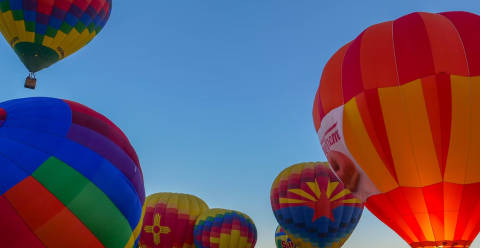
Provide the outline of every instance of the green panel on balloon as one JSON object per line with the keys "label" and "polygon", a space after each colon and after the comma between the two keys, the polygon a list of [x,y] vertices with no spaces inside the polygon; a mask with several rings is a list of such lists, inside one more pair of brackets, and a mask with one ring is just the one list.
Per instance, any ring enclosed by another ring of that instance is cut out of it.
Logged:
{"label": "green panel on balloon", "polygon": [[[51,157],[41,165],[32,175],[37,180],[63,203],[100,241],[106,247],[124,247],[127,243],[132,231],[128,222],[111,200],[96,186],[90,181],[74,169],[61,161],[54,157]],[[118,237],[125,237],[119,240]]]}
{"label": "green panel on balloon", "polygon": [[[30,72],[37,72],[50,66],[55,63],[59,61],[59,56],[57,52],[50,48],[37,43],[20,42],[14,46],[14,50],[26,67]],[[43,35],[42,38],[43,41]]]}

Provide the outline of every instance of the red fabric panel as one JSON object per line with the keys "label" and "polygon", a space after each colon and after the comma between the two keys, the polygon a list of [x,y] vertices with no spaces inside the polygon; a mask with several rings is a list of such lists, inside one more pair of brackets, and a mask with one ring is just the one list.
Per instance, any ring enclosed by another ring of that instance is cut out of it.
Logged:
{"label": "red fabric panel", "polygon": [[465,185],[460,207],[459,216],[457,222],[454,238],[456,240],[462,240],[466,228],[471,218],[474,213],[475,207],[480,199],[480,183],[475,184],[469,184]]}
{"label": "red fabric panel", "polygon": [[450,139],[451,126],[452,114],[452,99],[451,82],[450,75],[443,75],[439,74],[441,75],[436,75],[437,87],[438,96],[439,102],[440,115],[441,135],[441,158],[442,163],[441,167],[442,179],[445,172],[447,158],[449,149]]}
{"label": "red fabric panel", "polygon": [[86,11],[86,10],[90,4],[91,0],[75,0],[73,4],[74,4],[78,7],[84,11]]}
{"label": "red fabric panel", "polygon": [[360,93],[364,91],[363,82],[360,64],[360,50],[362,41],[363,33],[354,40],[348,49],[346,53],[343,61],[342,70],[342,86],[344,99],[344,103],[346,103],[354,97]]}
{"label": "red fabric panel", "polygon": [[6,198],[18,214],[29,227],[47,247],[63,247],[76,248],[90,247],[95,248],[102,248],[104,247],[83,223],[71,212],[52,194],[36,180],[31,175],[5,193]]}
{"label": "red fabric panel", "polygon": [[394,47],[392,34],[393,30],[393,21],[389,21],[371,26],[363,34],[360,56],[361,73],[365,90],[385,87],[398,86],[398,78],[395,57]]}
{"label": "red fabric panel", "polygon": [[321,121],[323,118],[325,114],[324,115],[323,107],[319,104],[321,103],[320,96],[318,90],[317,91],[315,97],[313,109],[313,117],[315,129],[318,133],[318,131],[321,125]]}
{"label": "red fabric panel", "polygon": [[42,13],[46,15],[51,15],[53,7],[53,3],[49,3],[39,2],[37,4],[37,12]]}
{"label": "red fabric panel", "polygon": [[459,12],[451,12],[439,13],[451,21],[457,30],[461,38],[467,58],[470,74],[472,77],[480,75],[480,16],[472,13],[457,11]]}
{"label": "red fabric panel", "polygon": [[42,243],[29,228],[22,219],[16,212],[10,204],[3,195],[0,198],[0,247],[5,248],[23,248],[27,247],[32,248],[46,248]]}
{"label": "red fabric panel", "polygon": [[423,194],[427,208],[427,209],[429,213],[436,212],[443,212],[444,210],[444,204],[443,206],[444,198],[443,183],[439,183],[437,184],[436,184],[425,187],[422,188]]}
{"label": "red fabric panel", "polygon": [[68,1],[70,0],[56,0],[54,4],[54,6],[55,6],[63,10],[68,12],[72,4],[72,0]]}
{"label": "red fabric panel", "polygon": [[407,225],[402,217],[396,209],[389,200],[385,194],[381,194],[379,195],[375,195],[368,198],[365,204],[368,210],[374,214],[378,218],[397,233],[401,237],[408,243],[419,242],[413,234],[411,229]]}
{"label": "red fabric panel", "polygon": [[379,141],[381,146],[381,150],[385,159],[384,163],[390,173],[397,182],[398,184],[398,180],[395,169],[392,155],[389,143],[386,129],[380,102],[378,91],[377,88],[373,90],[369,90],[365,91],[365,96],[369,111],[372,118],[372,121],[376,135]]}
{"label": "red fabric panel", "polygon": [[403,192],[400,187],[399,187],[385,194],[398,211],[400,215],[408,215],[413,214],[413,212],[409,205]]}
{"label": "red fabric panel", "polygon": [[412,13],[395,20],[393,26],[393,33],[399,81],[401,85],[421,78],[435,74],[435,70],[431,48],[428,35],[422,17],[417,13]]}

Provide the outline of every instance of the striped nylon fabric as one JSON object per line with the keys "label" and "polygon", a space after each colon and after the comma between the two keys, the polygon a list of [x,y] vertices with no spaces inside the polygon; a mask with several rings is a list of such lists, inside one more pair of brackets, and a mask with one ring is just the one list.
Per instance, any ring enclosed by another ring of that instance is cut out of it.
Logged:
{"label": "striped nylon fabric", "polygon": [[141,248],[194,248],[194,229],[195,223],[200,214],[201,214],[209,209],[208,205],[201,199],[193,195],[177,193],[158,193],[150,195],[146,199],[143,208],[143,225],[139,244]]}
{"label": "striped nylon fabric", "polygon": [[271,205],[276,219],[285,232],[297,247],[314,248],[339,248],[345,243],[352,233],[360,220],[364,206],[345,186],[335,175],[329,166],[326,162],[311,162],[292,165],[281,172],[274,181],[271,191]]}
{"label": "striped nylon fabric", "polygon": [[222,209],[211,209],[201,214],[196,222],[194,230],[194,237],[196,248],[254,248],[257,240],[257,229],[252,219],[245,214],[238,211]]}
{"label": "striped nylon fabric", "polygon": [[0,0],[0,30],[6,40],[22,61],[30,72],[36,72],[48,67],[57,62],[74,53],[89,43],[104,27],[110,16],[112,8],[112,0]]}
{"label": "striped nylon fabric", "polygon": [[448,12],[436,14],[422,12],[409,14],[396,20],[373,25],[360,34],[356,39],[343,47],[329,60],[324,69],[314,103],[313,116],[315,127],[318,133],[330,114],[343,107],[343,120],[335,119],[344,126],[340,136],[344,138],[345,145],[357,163],[377,188],[379,193],[369,197],[365,204],[369,210],[401,236],[412,247],[469,247],[480,230],[480,97],[480,16],[466,12]]}
{"label": "striped nylon fabric", "polygon": [[0,247],[5,248],[27,247],[32,248],[102,248],[129,248],[136,247],[141,228],[142,207],[145,197],[143,177],[136,153],[121,130],[105,117],[91,109],[75,102],[52,98],[35,97],[31,98],[18,99],[0,103]]}

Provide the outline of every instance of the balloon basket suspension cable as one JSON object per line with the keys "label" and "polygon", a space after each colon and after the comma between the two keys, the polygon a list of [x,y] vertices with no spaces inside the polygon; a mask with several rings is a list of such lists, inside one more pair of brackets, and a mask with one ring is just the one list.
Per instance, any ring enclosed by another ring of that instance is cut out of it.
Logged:
{"label": "balloon basket suspension cable", "polygon": [[36,85],[36,81],[37,81],[35,77],[35,73],[34,72],[30,72],[28,77],[26,78],[25,82],[24,87],[30,89],[35,89]]}

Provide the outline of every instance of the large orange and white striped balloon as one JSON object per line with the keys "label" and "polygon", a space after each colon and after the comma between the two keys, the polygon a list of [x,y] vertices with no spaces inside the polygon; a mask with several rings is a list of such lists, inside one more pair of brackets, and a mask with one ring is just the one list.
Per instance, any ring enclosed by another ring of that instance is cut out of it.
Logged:
{"label": "large orange and white striped balloon", "polygon": [[448,12],[439,14],[423,13],[413,13],[395,20],[374,25],[368,28],[355,39],[340,49],[325,66],[315,100],[313,111],[314,122],[325,154],[336,174],[355,195],[364,202],[368,209],[395,231],[413,247],[469,247],[480,230],[480,16],[466,12]]}

